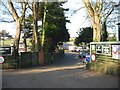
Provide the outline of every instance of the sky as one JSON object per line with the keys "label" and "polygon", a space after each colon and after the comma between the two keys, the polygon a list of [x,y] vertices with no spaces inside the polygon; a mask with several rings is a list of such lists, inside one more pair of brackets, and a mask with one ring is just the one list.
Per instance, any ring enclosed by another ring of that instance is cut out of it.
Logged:
{"label": "sky", "polygon": [[[65,8],[69,8],[69,10],[70,11],[66,12],[65,16],[68,16],[68,18],[66,19],[70,20],[71,23],[67,23],[66,26],[69,32],[71,38],[72,37],[77,37],[78,36],[76,32],[78,31],[80,27],[84,27],[89,26],[89,23],[85,24],[87,23],[82,23],[84,22],[86,18],[83,16],[85,16],[84,12],[85,14],[85,10],[81,10],[73,14],[73,10],[77,10],[78,9],[84,5],[82,2],[82,0],[67,0],[69,1],[62,6]],[[15,33],[16,29],[15,31],[16,27],[16,24],[14,23],[3,23],[5,22],[1,23],[0,21],[0,30],[5,30],[10,33],[10,34],[14,36],[16,32]]]}
{"label": "sky", "polygon": [[[86,9],[85,8],[81,9],[75,13],[72,12],[75,10],[77,10],[85,5],[83,4],[82,0],[68,0],[68,2],[67,2],[62,6],[65,8],[69,8],[69,11],[67,12],[65,12],[65,16],[69,17],[66,19],[70,20],[71,23],[67,23],[66,26],[69,32],[71,38],[72,37],[77,37],[78,36],[76,32],[78,32],[80,28],[87,27],[91,26],[91,25],[90,21],[86,20],[87,12],[86,14]],[[9,35],[13,35],[14,36],[16,32],[15,33],[16,29],[15,31],[16,27],[16,24],[14,23],[1,23],[0,21],[0,30],[5,30],[11,34]],[[1,16],[1,11],[0,14]]]}
{"label": "sky", "polygon": [[[87,9],[83,8],[79,10],[78,9],[84,6],[83,2],[81,1],[83,0],[68,0],[68,2],[64,4],[63,8],[64,7],[65,8],[69,8],[69,10],[66,14],[67,17],[68,15],[68,21],[69,19],[71,23],[67,23],[66,26],[69,31],[71,37],[77,37],[78,36],[76,32],[78,32],[80,28],[85,27],[86,27],[90,26],[90,22],[87,20],[86,19],[87,13],[86,15],[86,10]],[[78,10],[75,14],[74,11],[74,10]]]}

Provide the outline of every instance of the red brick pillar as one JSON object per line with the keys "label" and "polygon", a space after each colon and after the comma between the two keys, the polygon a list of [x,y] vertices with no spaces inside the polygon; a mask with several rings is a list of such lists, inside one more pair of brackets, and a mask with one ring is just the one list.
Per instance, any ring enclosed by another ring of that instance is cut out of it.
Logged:
{"label": "red brick pillar", "polygon": [[44,52],[38,52],[38,63],[39,65],[43,65],[44,63]]}

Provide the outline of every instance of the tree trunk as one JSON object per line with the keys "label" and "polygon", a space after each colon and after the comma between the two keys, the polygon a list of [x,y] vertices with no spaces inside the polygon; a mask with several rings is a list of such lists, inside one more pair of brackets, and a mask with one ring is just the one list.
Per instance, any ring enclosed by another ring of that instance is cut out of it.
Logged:
{"label": "tree trunk", "polygon": [[[14,46],[15,52],[18,53],[19,46],[19,42],[21,33],[21,22],[25,15],[25,12],[27,3],[23,3],[24,7],[22,9],[22,15],[20,18],[19,15],[17,13],[16,9],[15,9],[13,4],[11,0],[7,0],[11,13],[11,14],[13,18],[16,22],[16,33],[14,41]],[[17,54],[17,55],[18,55],[19,54]]]}
{"label": "tree trunk", "polygon": [[38,48],[37,49],[38,45],[37,47],[38,42],[37,35],[38,37],[37,32],[38,31],[37,24],[37,2],[33,2],[33,46],[34,44],[33,49],[35,52]]}
{"label": "tree trunk", "polygon": [[19,15],[17,13],[16,9],[15,9],[13,4],[11,0],[7,0],[9,8],[11,12],[11,14],[16,23],[16,34],[14,40],[14,55],[13,53],[15,60],[16,58],[17,63],[17,67],[19,67],[19,52],[18,54],[19,48],[19,44],[21,32],[21,27],[22,29],[21,24],[21,22],[25,15],[25,12],[27,3],[23,3],[24,7],[22,9],[22,15],[20,18]]}
{"label": "tree trunk", "polygon": [[100,23],[100,18],[98,14],[96,12],[93,17],[94,19],[90,21],[92,21],[93,31],[93,41],[96,42],[100,42],[101,36],[101,34],[100,29],[101,31],[100,26],[101,26]]}
{"label": "tree trunk", "polygon": [[23,24],[22,27],[24,35],[24,39],[23,44],[24,42],[24,49],[26,53],[27,51],[27,40],[26,42],[27,37],[26,39],[27,32],[25,28],[26,24],[25,23],[25,14],[24,14],[26,10],[25,6],[26,8],[26,4],[22,4],[21,2],[22,6],[22,11],[23,9],[22,14],[24,15],[22,21]]}
{"label": "tree trunk", "polygon": [[84,3],[87,10],[89,16],[91,20],[93,28],[93,41],[96,42],[100,42],[101,37],[100,34],[100,29],[101,31],[100,26],[101,26],[100,23],[100,16],[99,12],[100,6],[100,0],[97,0],[96,2],[96,6],[93,6],[91,2],[90,1],[92,0],[83,0]]}
{"label": "tree trunk", "polygon": [[96,42],[100,42],[100,37],[101,39],[100,32],[100,28],[96,26],[99,26],[94,24],[93,29],[93,41]]}
{"label": "tree trunk", "polygon": [[24,39],[23,43],[24,41],[24,47],[26,53],[27,51],[27,46],[26,35],[26,31],[24,31]]}
{"label": "tree trunk", "polygon": [[40,40],[38,32],[38,22],[37,24],[38,19],[37,21],[38,13],[39,3],[37,2],[33,2],[33,45],[34,43],[33,50],[35,51],[39,51],[40,49]]}
{"label": "tree trunk", "polygon": [[15,53],[16,55],[14,56],[19,57],[18,51],[19,49],[19,44],[21,32],[21,21],[22,20],[18,19],[16,21],[16,33],[14,41],[14,45]]}
{"label": "tree trunk", "polygon": [[107,30],[106,21],[104,21],[102,25],[102,29],[101,27],[102,31],[101,29],[102,34],[101,41],[107,41],[108,34]]}
{"label": "tree trunk", "polygon": [[33,51],[36,51],[37,49],[37,42],[38,44],[37,37],[37,23],[34,19],[33,22],[34,23],[33,26]]}
{"label": "tree trunk", "polygon": [[45,24],[46,18],[46,14],[47,2],[45,2],[44,9],[44,14],[42,27],[42,31],[41,42],[41,52],[43,52],[44,48],[45,35]]}

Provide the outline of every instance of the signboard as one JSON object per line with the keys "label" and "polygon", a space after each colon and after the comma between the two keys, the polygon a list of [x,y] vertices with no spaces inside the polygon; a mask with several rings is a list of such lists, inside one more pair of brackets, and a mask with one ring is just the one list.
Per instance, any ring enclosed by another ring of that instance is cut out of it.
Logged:
{"label": "signboard", "polygon": [[111,49],[109,44],[105,45],[103,45],[103,54],[107,55],[111,55]]}
{"label": "signboard", "polygon": [[96,54],[102,54],[102,45],[96,45]]}
{"label": "signboard", "polygon": [[12,50],[11,46],[7,46],[7,48],[5,45],[4,47],[0,47],[0,55],[4,55],[2,56],[7,55],[12,55]]}
{"label": "signboard", "polygon": [[120,45],[112,45],[112,58],[115,59],[120,59]]}
{"label": "signboard", "polygon": [[91,52],[90,50],[90,54],[94,53],[95,55],[96,53],[96,45],[91,45],[90,48]]}
{"label": "signboard", "polygon": [[96,61],[96,57],[95,54],[92,54],[91,57],[92,62]]}
{"label": "signboard", "polygon": [[95,45],[90,46],[92,47],[92,50],[95,50]]}
{"label": "signboard", "polygon": [[0,57],[0,63],[1,65],[4,61],[4,59],[1,55]]}

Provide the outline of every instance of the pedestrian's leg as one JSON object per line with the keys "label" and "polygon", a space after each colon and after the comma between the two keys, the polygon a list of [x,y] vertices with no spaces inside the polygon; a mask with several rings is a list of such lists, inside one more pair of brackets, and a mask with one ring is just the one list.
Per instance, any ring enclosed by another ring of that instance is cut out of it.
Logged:
{"label": "pedestrian's leg", "polygon": [[86,69],[86,58],[83,58],[82,60],[83,64],[83,68]]}

